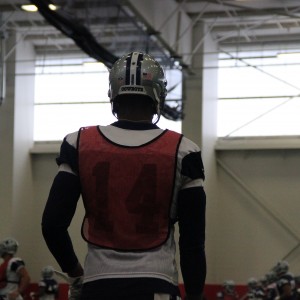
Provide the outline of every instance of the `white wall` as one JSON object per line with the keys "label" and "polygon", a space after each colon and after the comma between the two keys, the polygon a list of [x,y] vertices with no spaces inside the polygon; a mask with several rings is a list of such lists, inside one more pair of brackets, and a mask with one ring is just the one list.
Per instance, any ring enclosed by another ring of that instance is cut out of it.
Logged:
{"label": "white wall", "polygon": [[262,277],[279,259],[286,259],[290,264],[291,271],[299,276],[300,266],[299,260],[300,250],[299,244],[300,232],[300,221],[298,216],[300,209],[299,195],[300,189],[299,181],[300,171],[300,149],[253,149],[251,150],[218,150],[218,181],[216,186],[220,193],[218,212],[215,222],[219,230],[216,238],[219,244],[219,254],[216,258],[216,263],[219,267],[219,280],[225,277],[230,277],[238,281],[244,282],[251,277]]}

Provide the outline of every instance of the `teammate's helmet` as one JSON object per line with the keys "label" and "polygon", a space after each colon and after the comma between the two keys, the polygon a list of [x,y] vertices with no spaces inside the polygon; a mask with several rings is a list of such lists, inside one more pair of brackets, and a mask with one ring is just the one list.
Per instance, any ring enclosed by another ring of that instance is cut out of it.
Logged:
{"label": "teammate's helmet", "polygon": [[45,279],[49,279],[53,277],[54,273],[54,268],[51,266],[47,266],[43,268],[41,272],[42,277]]}
{"label": "teammate's helmet", "polygon": [[278,277],[279,276],[280,276],[288,272],[289,268],[289,263],[286,261],[279,261],[274,268],[274,270]]}
{"label": "teammate's helmet", "polygon": [[258,284],[258,280],[256,278],[252,277],[250,279],[249,277],[247,284],[250,289],[254,289],[257,288]]}
{"label": "teammate's helmet", "polygon": [[260,286],[265,287],[268,283],[266,276],[263,276],[263,277],[259,279],[259,285],[262,285]]}
{"label": "teammate's helmet", "polygon": [[235,282],[232,280],[226,280],[225,282],[224,280],[223,286],[224,290],[228,293],[233,293],[235,288]]}
{"label": "teammate's helmet", "polygon": [[265,275],[267,283],[270,284],[276,281],[277,279],[276,273],[273,271],[269,271],[269,272],[265,274],[267,275]]}
{"label": "teammate's helmet", "polygon": [[142,95],[150,97],[154,101],[155,107],[155,112],[159,117],[164,104],[167,92],[166,88],[167,82],[165,78],[164,71],[160,65],[151,55],[139,52],[132,52],[123,56],[114,63],[109,75],[109,88],[108,95],[112,104],[112,108],[113,114],[115,114],[114,101],[116,97],[120,95],[131,94]]}
{"label": "teammate's helmet", "polygon": [[17,252],[19,244],[18,243],[14,238],[6,238],[0,242],[0,256],[4,255],[5,254],[9,254],[13,255]]}

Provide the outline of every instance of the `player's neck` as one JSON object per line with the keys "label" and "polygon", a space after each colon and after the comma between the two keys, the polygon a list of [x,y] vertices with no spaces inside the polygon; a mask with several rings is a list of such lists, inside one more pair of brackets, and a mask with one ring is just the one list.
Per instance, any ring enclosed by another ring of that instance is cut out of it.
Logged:
{"label": "player's neck", "polygon": [[10,254],[5,254],[3,255],[2,256],[3,261],[5,261],[9,260],[14,256]]}
{"label": "player's neck", "polygon": [[143,119],[139,120],[141,119],[136,120],[123,118],[118,118],[119,121],[125,121],[137,123],[152,123],[152,120],[147,119]]}
{"label": "player's neck", "polygon": [[151,108],[142,110],[135,107],[129,107],[131,108],[126,108],[120,109],[117,115],[118,120],[128,121],[132,122],[147,123],[152,123],[153,115]]}

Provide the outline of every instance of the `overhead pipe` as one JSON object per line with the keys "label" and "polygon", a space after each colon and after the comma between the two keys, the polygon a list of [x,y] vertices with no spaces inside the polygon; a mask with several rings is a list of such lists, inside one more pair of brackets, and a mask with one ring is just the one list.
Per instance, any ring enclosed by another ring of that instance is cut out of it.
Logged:
{"label": "overhead pipe", "polygon": [[5,38],[6,40],[5,32],[1,30],[0,35],[0,78],[0,104],[1,106],[4,101],[6,96],[6,58],[5,60],[6,52],[6,43]]}

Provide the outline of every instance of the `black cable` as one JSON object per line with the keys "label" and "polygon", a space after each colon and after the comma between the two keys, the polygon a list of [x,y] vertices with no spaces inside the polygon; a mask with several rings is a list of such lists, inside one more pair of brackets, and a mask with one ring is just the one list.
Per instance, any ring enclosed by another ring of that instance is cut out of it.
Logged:
{"label": "black cable", "polygon": [[38,10],[43,17],[51,24],[67,36],[73,39],[76,44],[80,48],[91,57],[98,61],[102,62],[104,64],[109,68],[111,68],[113,64],[118,58],[103,47],[99,44],[89,30],[85,26],[81,24],[75,19],[71,16],[66,14],[59,10],[55,11],[49,8],[49,4],[52,4],[47,0],[30,0],[31,3],[37,6]]}

